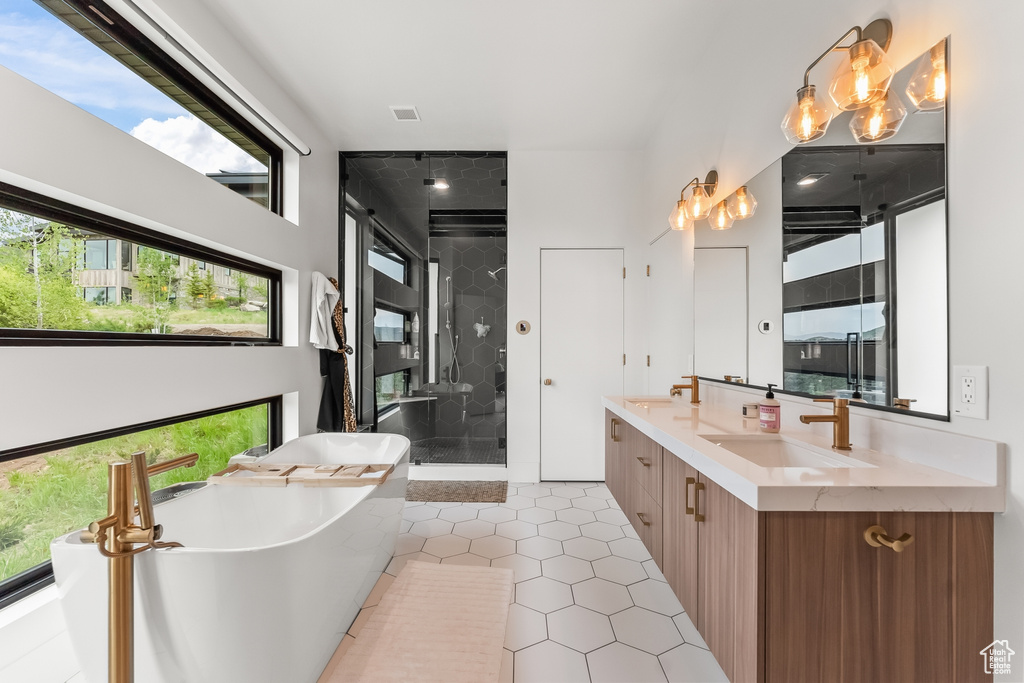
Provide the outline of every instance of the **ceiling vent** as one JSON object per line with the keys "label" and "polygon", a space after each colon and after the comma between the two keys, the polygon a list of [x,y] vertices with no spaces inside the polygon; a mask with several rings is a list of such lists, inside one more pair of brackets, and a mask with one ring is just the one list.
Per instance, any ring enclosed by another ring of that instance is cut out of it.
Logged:
{"label": "ceiling vent", "polygon": [[390,109],[396,121],[419,121],[421,120],[415,106],[389,106]]}

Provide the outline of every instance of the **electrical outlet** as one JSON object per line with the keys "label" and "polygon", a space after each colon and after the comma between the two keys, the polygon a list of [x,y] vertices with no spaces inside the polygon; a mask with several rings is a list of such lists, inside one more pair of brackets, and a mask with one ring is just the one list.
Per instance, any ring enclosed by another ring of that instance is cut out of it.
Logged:
{"label": "electrical outlet", "polygon": [[954,366],[954,392],[953,413],[957,416],[988,420],[988,366]]}

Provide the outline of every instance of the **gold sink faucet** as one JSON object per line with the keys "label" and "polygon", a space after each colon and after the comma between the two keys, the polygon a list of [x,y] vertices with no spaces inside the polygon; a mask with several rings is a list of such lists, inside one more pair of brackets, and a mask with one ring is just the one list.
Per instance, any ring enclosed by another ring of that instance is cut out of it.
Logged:
{"label": "gold sink faucet", "polygon": [[[132,454],[132,462],[113,462],[108,465],[108,516],[91,524],[81,535],[81,541],[96,543],[101,554],[108,558],[109,595],[108,610],[108,678],[111,683],[130,683],[133,679],[133,565],[134,555],[151,548],[181,547],[180,543],[161,543],[162,526],[155,524],[149,477],[180,467],[190,467],[196,464],[199,455],[194,453],[147,467],[144,451]],[[133,522],[137,510],[139,523]],[[133,547],[138,543],[146,544],[138,548]],[[137,508],[133,503],[137,496]]]}
{"label": "gold sink faucet", "polygon": [[852,450],[849,438],[849,416],[848,399],[838,398],[833,399],[827,398],[817,398],[814,402],[832,402],[834,407],[832,415],[800,415],[800,421],[805,424],[817,422],[831,422],[833,426],[833,448],[837,450]]}
{"label": "gold sink faucet", "polygon": [[691,389],[691,403],[697,406],[700,402],[699,395],[699,380],[697,375],[692,375],[690,376],[681,376],[685,379],[689,379],[691,381],[687,384],[678,384],[672,385],[670,392],[670,396],[680,396],[683,389]]}

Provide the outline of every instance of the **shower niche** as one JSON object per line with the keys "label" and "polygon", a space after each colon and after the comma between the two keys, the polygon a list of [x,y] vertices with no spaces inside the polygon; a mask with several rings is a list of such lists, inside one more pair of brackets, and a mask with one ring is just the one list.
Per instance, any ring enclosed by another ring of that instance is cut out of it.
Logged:
{"label": "shower niche", "polygon": [[361,429],[402,434],[412,440],[412,463],[423,465],[462,464],[504,465],[506,446],[505,407],[507,318],[506,313],[506,154],[500,153],[388,153],[345,152],[341,156],[342,195],[345,199],[341,268],[345,285],[347,327],[355,349],[352,382]]}

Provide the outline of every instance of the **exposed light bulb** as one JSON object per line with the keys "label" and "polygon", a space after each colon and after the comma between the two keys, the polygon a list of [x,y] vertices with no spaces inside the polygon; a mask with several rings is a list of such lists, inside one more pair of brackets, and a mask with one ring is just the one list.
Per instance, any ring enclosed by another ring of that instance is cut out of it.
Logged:
{"label": "exposed light bulb", "polygon": [[742,220],[748,218],[754,214],[757,206],[757,200],[746,186],[742,186],[727,200],[727,209],[730,217],[737,220]]}
{"label": "exposed light bulb", "polygon": [[702,185],[698,184],[694,186],[691,196],[687,201],[686,210],[690,217],[694,220],[698,220],[706,218],[710,214],[712,207],[711,199],[705,191]]}
{"label": "exposed light bulb", "polygon": [[838,108],[845,111],[855,110],[873,103],[883,97],[896,70],[884,52],[874,40],[866,39],[855,43],[848,48],[849,59],[838,68],[829,87],[829,93]]}
{"label": "exposed light bulb", "polygon": [[782,123],[782,128],[789,142],[793,144],[799,144],[818,139],[824,135],[833,116],[833,112],[819,103],[815,95],[815,86],[810,85],[797,90],[797,101],[786,114]]}
{"label": "exposed light bulb", "polygon": [[907,95],[919,110],[936,110],[942,108],[946,102],[947,90],[945,49],[945,42],[940,40],[929,52],[920,59],[911,78],[908,83],[906,90]]}
{"label": "exposed light bulb", "polygon": [[891,137],[896,134],[905,118],[907,113],[905,106],[895,92],[890,91],[883,99],[867,107],[856,112],[850,123],[850,129],[858,143],[864,144],[881,141]]}
{"label": "exposed light bulb", "polygon": [[715,205],[708,217],[708,221],[713,230],[725,230],[731,228],[734,222],[734,218],[729,213],[727,206],[727,201],[723,200]]}
{"label": "exposed light bulb", "polygon": [[669,218],[669,224],[672,230],[684,230],[692,225],[692,220],[686,210],[686,202],[681,198],[676,204],[675,208]]}

